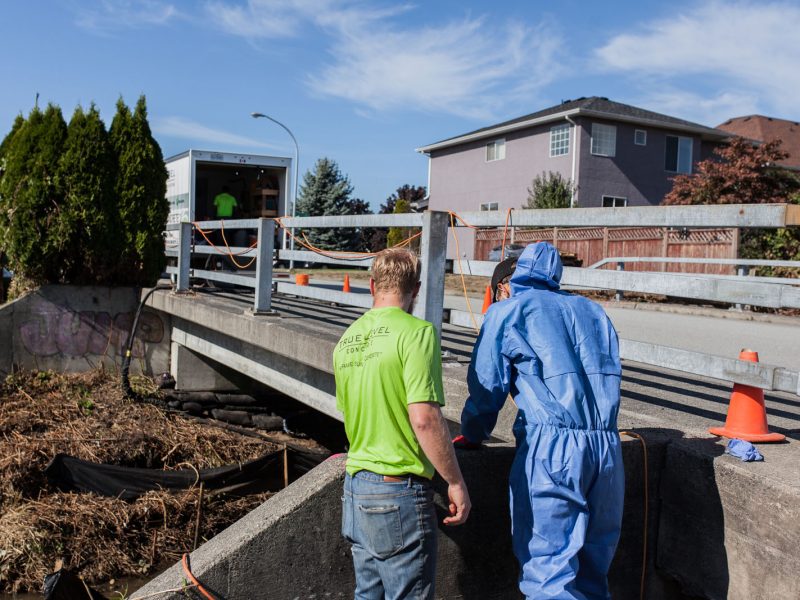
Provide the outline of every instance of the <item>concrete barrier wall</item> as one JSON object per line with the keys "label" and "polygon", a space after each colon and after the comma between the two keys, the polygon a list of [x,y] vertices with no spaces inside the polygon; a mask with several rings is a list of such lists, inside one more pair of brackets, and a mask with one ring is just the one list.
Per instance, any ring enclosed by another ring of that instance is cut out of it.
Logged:
{"label": "concrete barrier wall", "polygon": [[[277,599],[352,598],[355,583],[349,550],[340,533],[341,491],[344,472],[344,458],[328,460],[191,554],[191,568],[196,577],[219,598]],[[509,445],[497,445],[478,452],[460,451],[458,457],[473,499],[473,509],[468,525],[452,528],[440,527],[436,598],[451,600],[499,600],[522,598],[517,589],[517,563],[511,548],[507,480],[515,449]],[[643,516],[643,464],[640,443],[629,440],[623,443],[627,482],[622,539],[610,575],[614,600],[638,600],[641,571]],[[663,466],[669,436],[647,432],[650,455],[650,541],[646,599],[685,599],[673,582],[661,576],[654,566],[657,535],[659,473]],[[131,596],[135,598],[180,586],[185,574],[177,564]],[[441,519],[445,516],[445,485],[438,481],[436,502]],[[158,597],[176,599],[183,597],[179,592]]]}
{"label": "concrete barrier wall", "polygon": [[[132,288],[114,288],[91,286],[70,286],[48,285],[0,307],[0,374],[6,374],[15,367],[66,372],[86,371],[102,364],[109,368],[121,364],[131,327],[139,301],[139,291]],[[170,354],[170,316],[147,309],[141,317],[133,350],[132,373],[144,371],[150,374],[168,371]]]}

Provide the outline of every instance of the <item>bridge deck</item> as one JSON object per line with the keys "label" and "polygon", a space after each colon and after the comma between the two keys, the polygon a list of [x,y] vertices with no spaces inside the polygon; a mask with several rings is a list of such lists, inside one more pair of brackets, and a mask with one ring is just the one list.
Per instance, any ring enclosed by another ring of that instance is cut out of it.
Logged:
{"label": "bridge deck", "polygon": [[[701,434],[710,426],[724,422],[730,395],[730,384],[716,380],[631,362],[623,361],[623,370],[621,427],[651,427],[659,423],[673,423],[674,427],[688,433]],[[325,330],[326,336],[338,337],[350,323],[365,311],[357,308],[331,305],[326,303],[283,295],[275,295],[273,305],[282,321],[310,324]],[[771,428],[795,440],[800,440],[800,398],[790,394],[767,392],[765,396]],[[450,378],[458,377],[458,365],[467,365],[476,335],[470,330],[445,324],[442,333],[442,346],[457,363],[446,366],[445,371]],[[219,290],[199,291],[196,300],[221,313],[236,317],[246,314],[252,305],[252,294]],[[255,317],[268,321],[275,317]]]}

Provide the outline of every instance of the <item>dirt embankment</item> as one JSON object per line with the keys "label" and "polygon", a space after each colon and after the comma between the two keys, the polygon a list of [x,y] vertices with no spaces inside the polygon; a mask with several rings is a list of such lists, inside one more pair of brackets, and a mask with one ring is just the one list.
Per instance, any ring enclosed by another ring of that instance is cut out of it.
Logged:
{"label": "dirt embankment", "polygon": [[[63,453],[94,462],[167,470],[210,468],[253,459],[280,448],[275,444],[194,423],[150,405],[134,403],[124,398],[117,381],[101,371],[75,375],[58,375],[48,372],[20,373],[8,377],[0,386],[0,592],[40,590],[45,573],[51,572],[57,559],[91,582],[147,573],[158,564],[179,559],[182,553],[192,548],[199,497],[199,487],[180,492],[152,491],[130,502],[88,493],[64,493],[49,485],[43,470],[54,455]],[[268,498],[270,492],[237,498],[205,493],[200,542],[212,536]]]}

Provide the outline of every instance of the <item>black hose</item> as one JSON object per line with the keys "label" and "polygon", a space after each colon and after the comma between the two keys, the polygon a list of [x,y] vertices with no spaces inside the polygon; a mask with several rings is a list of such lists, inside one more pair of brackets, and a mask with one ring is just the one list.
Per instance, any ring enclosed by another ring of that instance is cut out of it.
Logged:
{"label": "black hose", "polygon": [[150,289],[141,301],[137,309],[128,338],[128,342],[122,364],[121,373],[121,383],[125,397],[132,400],[147,402],[163,406],[163,402],[155,398],[146,398],[137,393],[130,387],[129,374],[133,346],[138,325],[141,314],[147,301],[154,292],[160,290],[170,290],[173,288],[169,285],[160,285]]}

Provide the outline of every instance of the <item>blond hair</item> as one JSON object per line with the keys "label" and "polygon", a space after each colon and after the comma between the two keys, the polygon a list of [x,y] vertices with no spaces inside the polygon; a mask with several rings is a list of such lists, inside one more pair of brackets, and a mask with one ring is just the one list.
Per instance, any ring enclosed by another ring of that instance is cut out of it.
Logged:
{"label": "blond hair", "polygon": [[383,293],[398,293],[404,296],[412,294],[420,280],[421,264],[415,253],[402,248],[388,248],[377,253],[373,262],[371,275],[374,282],[376,292]]}

